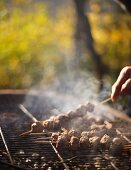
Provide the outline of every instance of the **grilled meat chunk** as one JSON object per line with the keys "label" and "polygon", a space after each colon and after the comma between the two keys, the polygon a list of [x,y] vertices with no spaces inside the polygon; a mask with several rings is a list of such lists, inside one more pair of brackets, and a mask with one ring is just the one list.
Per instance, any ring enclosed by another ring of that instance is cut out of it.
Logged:
{"label": "grilled meat chunk", "polygon": [[58,136],[58,138],[56,142],[56,147],[59,151],[60,150],[64,148],[68,147],[68,143],[67,136],[65,135],[62,135]]}
{"label": "grilled meat chunk", "polygon": [[59,133],[52,133],[51,137],[52,141],[52,142],[56,142],[58,139]]}
{"label": "grilled meat chunk", "polygon": [[43,132],[44,128],[44,127],[41,121],[38,121],[34,123],[31,125],[31,131],[29,132],[35,133],[39,133]]}
{"label": "grilled meat chunk", "polygon": [[110,135],[109,137],[106,133],[101,139],[100,142],[102,149],[109,149],[111,142],[111,140]]}
{"label": "grilled meat chunk", "polygon": [[117,138],[113,138],[111,145],[109,149],[110,154],[114,156],[117,156],[122,154],[123,144],[122,140],[120,138],[116,137]]}
{"label": "grilled meat chunk", "polygon": [[89,141],[93,149],[96,150],[99,148],[100,138],[101,137],[95,136],[90,138],[89,137]]}
{"label": "grilled meat chunk", "polygon": [[70,137],[74,136],[78,137],[79,135],[78,131],[74,130],[76,129],[71,129],[68,133],[69,138]]}
{"label": "grilled meat chunk", "polygon": [[82,149],[88,149],[88,148],[90,145],[89,138],[87,137],[81,137],[79,141],[80,147]]}
{"label": "grilled meat chunk", "polygon": [[82,131],[81,133],[81,137],[89,137],[90,138],[94,136],[96,132],[96,130],[91,130],[89,131]]}
{"label": "grilled meat chunk", "polygon": [[74,136],[72,136],[69,143],[70,144],[70,148],[73,150],[77,150],[79,147],[79,138]]}

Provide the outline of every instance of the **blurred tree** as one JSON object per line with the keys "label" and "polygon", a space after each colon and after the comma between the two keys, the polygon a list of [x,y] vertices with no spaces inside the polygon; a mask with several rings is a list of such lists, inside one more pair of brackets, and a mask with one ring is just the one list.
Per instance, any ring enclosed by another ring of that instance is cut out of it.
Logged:
{"label": "blurred tree", "polygon": [[87,48],[89,53],[93,60],[95,64],[96,70],[97,75],[98,73],[98,77],[101,82],[100,87],[101,90],[103,85],[103,84],[102,80],[104,72],[103,69],[103,64],[100,56],[96,51],[94,46],[94,42],[93,37],[91,32],[91,28],[90,23],[88,17],[85,13],[85,7],[87,2],[88,4],[89,0],[74,0],[75,7],[77,15],[76,31],[75,36],[76,55],[78,62],[79,62],[81,54],[81,46],[83,41],[86,48]]}

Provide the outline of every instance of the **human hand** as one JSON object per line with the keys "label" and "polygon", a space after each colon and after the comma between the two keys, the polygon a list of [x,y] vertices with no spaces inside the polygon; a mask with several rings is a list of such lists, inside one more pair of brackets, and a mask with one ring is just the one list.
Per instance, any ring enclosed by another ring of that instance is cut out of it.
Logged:
{"label": "human hand", "polygon": [[120,96],[131,95],[131,66],[127,66],[123,68],[120,73],[117,79],[117,80],[112,87],[112,91],[111,96],[112,101],[114,101]]}

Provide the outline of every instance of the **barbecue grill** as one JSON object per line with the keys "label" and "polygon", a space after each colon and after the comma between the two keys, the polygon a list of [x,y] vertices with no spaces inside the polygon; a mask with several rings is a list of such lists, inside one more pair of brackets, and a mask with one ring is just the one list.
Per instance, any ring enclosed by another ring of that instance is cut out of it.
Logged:
{"label": "barbecue grill", "polygon": [[[52,170],[124,170],[130,170],[131,166],[131,138],[130,134],[131,130],[130,123],[130,119],[122,119],[122,117],[118,115],[119,116],[115,118],[114,125],[118,130],[119,135],[122,137],[124,148],[120,155],[111,155],[107,149],[103,151],[99,149],[96,151],[92,150],[92,148],[88,148],[87,150],[77,150],[75,151],[68,149],[57,150],[55,146],[51,141],[43,142],[36,142],[34,139],[36,138],[36,134],[33,134],[23,137],[20,136],[21,133],[30,128],[32,120],[28,117],[19,109],[18,105],[24,102],[25,105],[32,114],[40,120],[48,118],[50,115],[50,110],[57,107],[51,100],[50,103],[48,98],[44,96],[40,96],[33,94],[26,95],[26,92],[16,92],[12,91],[14,92],[1,93],[0,98],[0,124],[1,128],[8,150],[3,142],[2,137],[0,137],[0,169],[4,170],[7,169],[15,170],[20,169],[22,170],[27,169]],[[45,134],[37,134],[37,138],[42,137],[46,138],[48,136]],[[43,105],[38,104],[42,99]]]}

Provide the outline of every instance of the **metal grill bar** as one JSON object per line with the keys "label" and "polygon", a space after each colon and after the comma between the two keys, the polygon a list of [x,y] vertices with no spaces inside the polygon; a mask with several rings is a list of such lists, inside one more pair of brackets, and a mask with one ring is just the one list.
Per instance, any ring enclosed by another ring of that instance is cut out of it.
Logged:
{"label": "metal grill bar", "polygon": [[60,160],[63,164],[66,170],[69,170],[69,168],[66,164],[61,156],[57,150],[54,146],[50,140],[50,143],[53,148],[55,152],[58,156]]}
{"label": "metal grill bar", "polygon": [[13,160],[10,153],[7,145],[1,128],[0,126],[0,134],[3,141],[5,147],[10,161],[13,166]]}

